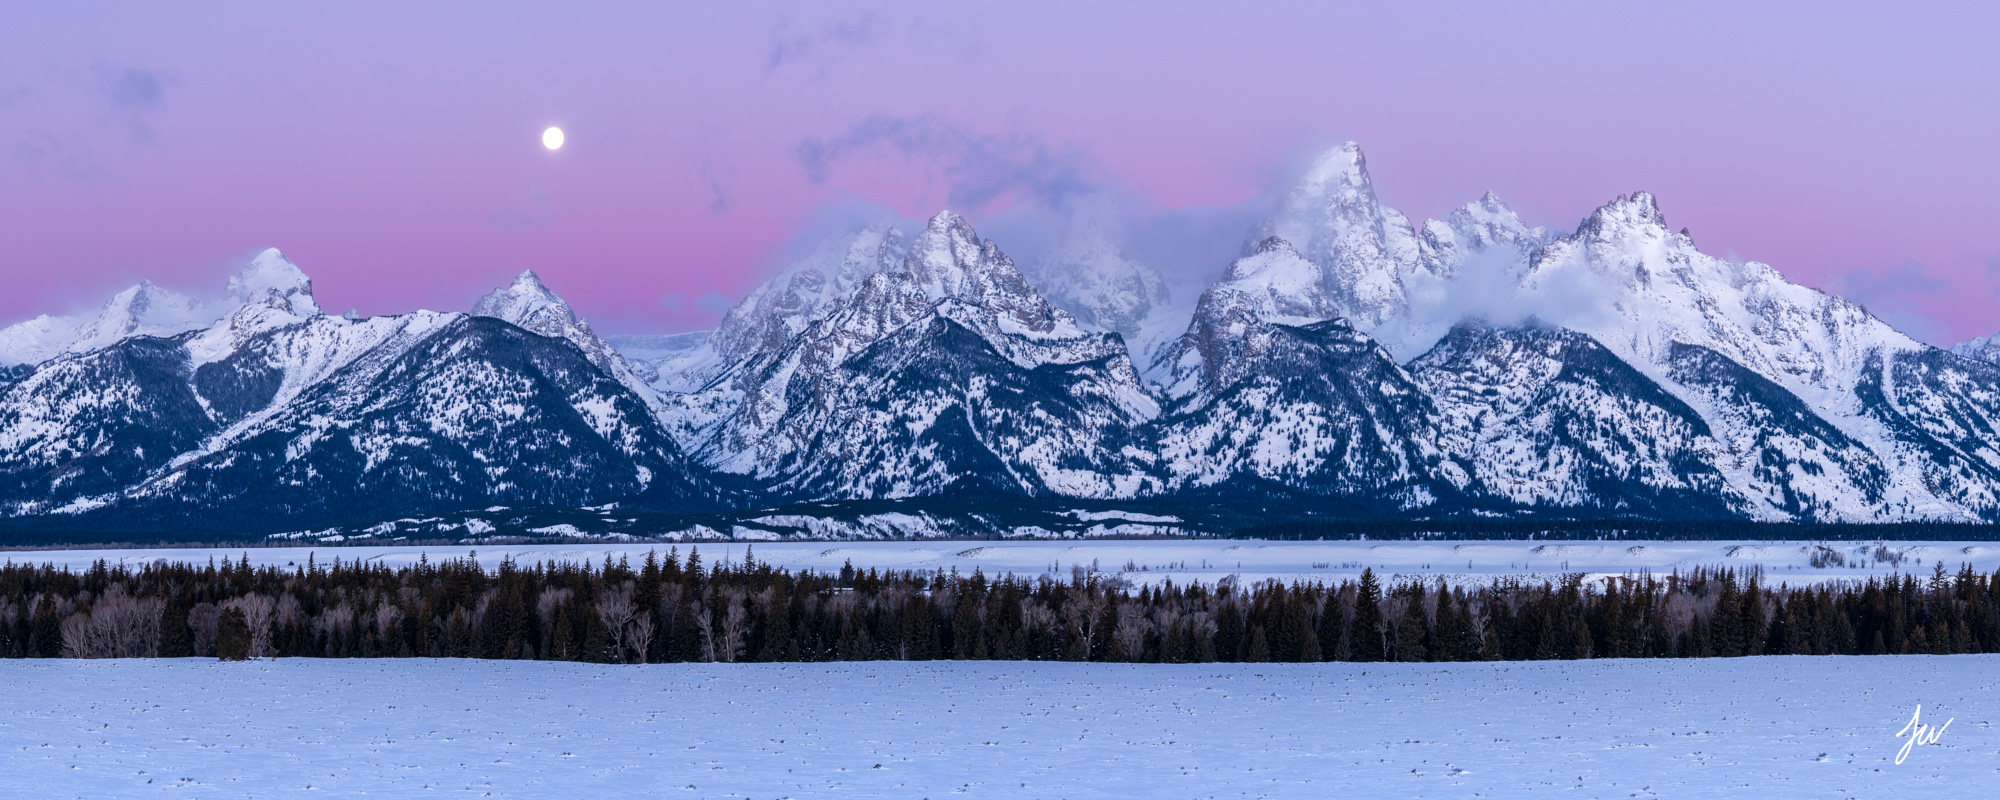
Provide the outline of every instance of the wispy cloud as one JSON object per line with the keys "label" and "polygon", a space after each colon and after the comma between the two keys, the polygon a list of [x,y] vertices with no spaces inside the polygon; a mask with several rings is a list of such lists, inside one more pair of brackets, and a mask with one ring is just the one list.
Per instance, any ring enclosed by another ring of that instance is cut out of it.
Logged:
{"label": "wispy cloud", "polygon": [[945,185],[948,202],[966,212],[981,209],[1003,197],[1011,196],[1059,207],[1072,197],[1089,192],[1101,181],[1095,159],[1080,148],[1052,145],[1039,137],[1019,132],[1001,135],[975,133],[932,115],[905,117],[878,114],[865,118],[842,133],[829,137],[809,137],[799,143],[795,152],[809,179],[818,184],[827,184],[835,168],[843,162],[865,154],[887,153],[921,165],[930,172],[931,181]]}
{"label": "wispy cloud", "polygon": [[100,67],[97,71],[98,91],[122,126],[126,128],[134,142],[151,142],[155,135],[151,121],[166,105],[168,90],[178,82],[172,75],[161,70],[127,66],[118,68]]}
{"label": "wispy cloud", "polygon": [[94,141],[88,136],[78,131],[31,130],[23,134],[14,144],[14,157],[25,174],[33,175],[48,172],[76,181],[95,181],[111,178],[111,174],[104,166]]}
{"label": "wispy cloud", "polygon": [[709,290],[695,302],[695,306],[700,309],[720,314],[729,310],[734,303],[727,297],[715,290]]}
{"label": "wispy cloud", "polygon": [[770,30],[771,42],[764,69],[767,74],[786,66],[816,60],[823,68],[846,51],[867,45],[882,35],[886,26],[882,16],[872,11],[845,13],[830,19],[802,19],[796,14],[788,15]]}

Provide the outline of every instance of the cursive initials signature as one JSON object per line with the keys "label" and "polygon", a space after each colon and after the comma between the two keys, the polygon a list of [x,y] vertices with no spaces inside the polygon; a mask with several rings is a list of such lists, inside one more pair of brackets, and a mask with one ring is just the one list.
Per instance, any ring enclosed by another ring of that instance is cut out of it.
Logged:
{"label": "cursive initials signature", "polygon": [[1946,729],[1956,717],[1948,719],[1942,725],[1932,726],[1920,722],[1921,704],[1919,704],[1909,723],[1896,734],[1897,738],[1909,737],[1895,757],[1894,764],[1902,765],[1914,746],[1918,744],[1936,744]]}

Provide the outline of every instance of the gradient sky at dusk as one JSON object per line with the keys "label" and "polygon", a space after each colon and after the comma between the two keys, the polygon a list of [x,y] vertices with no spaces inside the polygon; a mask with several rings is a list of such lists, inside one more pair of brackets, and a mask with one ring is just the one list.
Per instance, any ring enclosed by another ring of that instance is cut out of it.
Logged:
{"label": "gradient sky at dusk", "polygon": [[[1187,11],[1161,3],[481,3],[8,4],[0,19],[0,323],[91,306],[142,276],[176,289],[211,292],[250,251],[276,245],[312,275],[323,307],[374,314],[462,308],[522,268],[533,268],[603,331],[650,332],[705,328],[764,276],[823,205],[872,202],[914,219],[951,204],[978,222],[1023,201],[1071,191],[1113,192],[1148,210],[1223,208],[1254,200],[1315,148],[1350,138],[1362,143],[1384,200],[1421,220],[1493,190],[1535,223],[1566,229],[1610,197],[1641,188],[1658,194],[1669,221],[1714,254],[1769,262],[1797,281],[1851,296],[1918,337],[1940,344],[2000,330],[2000,52],[1995,4],[1719,3],[1355,4],[1240,2]],[[551,154],[538,141],[549,124],[568,131],[568,147]]]}

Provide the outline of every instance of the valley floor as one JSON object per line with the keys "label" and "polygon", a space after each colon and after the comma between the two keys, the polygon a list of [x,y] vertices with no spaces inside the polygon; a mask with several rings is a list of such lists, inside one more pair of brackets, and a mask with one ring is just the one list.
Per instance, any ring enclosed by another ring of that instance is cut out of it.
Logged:
{"label": "valley floor", "polygon": [[891,542],[713,542],[686,544],[475,545],[412,547],[384,546],[0,551],[0,563],[52,564],[81,572],[100,559],[137,568],[154,561],[203,563],[247,557],[254,566],[290,567],[360,559],[393,567],[475,554],[489,569],[508,556],[520,563],[601,561],[626,557],[636,567],[651,549],[663,557],[674,547],[684,559],[696,547],[706,563],[741,563],[748,549],[757,561],[782,568],[833,573],[850,563],[857,569],[975,572],[1070,579],[1076,567],[1124,579],[1135,585],[1210,583],[1232,576],[1246,584],[1268,579],[1333,583],[1356,579],[1365,567],[1392,584],[1414,578],[1482,586],[1502,575],[1557,582],[1567,572],[1592,576],[1685,573],[1697,568],[1761,571],[1765,586],[1799,586],[1896,574],[1928,577],[1939,562],[1952,574],[1967,564],[1984,576],[2000,570],[2000,542],[1565,541],[1495,540],[1427,541],[1283,541],[1224,539],[1062,541],[1058,542],[901,541]]}
{"label": "valley floor", "polygon": [[[608,666],[541,662],[292,659],[273,662],[15,660],[0,662],[0,795],[15,797],[279,797],[310,789],[328,796],[440,794],[503,797],[992,798],[1509,797],[1560,792],[1576,797],[1881,797],[1912,790],[1942,797],[1981,796],[2000,780],[2000,656],[1873,656],[1466,664],[1158,665],[974,662]],[[1897,734],[1921,703],[1926,722],[1954,720],[1935,745],[1919,746],[1897,766]]]}

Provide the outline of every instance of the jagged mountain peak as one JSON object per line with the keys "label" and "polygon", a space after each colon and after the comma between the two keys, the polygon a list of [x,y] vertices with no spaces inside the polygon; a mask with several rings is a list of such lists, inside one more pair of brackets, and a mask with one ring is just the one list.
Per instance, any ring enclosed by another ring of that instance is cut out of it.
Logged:
{"label": "jagged mountain peak", "polygon": [[914,237],[902,269],[932,300],[958,300],[1036,332],[1049,333],[1064,327],[1074,328],[1074,318],[1050,305],[1030,284],[1014,263],[992,240],[982,240],[963,217],[946,209],[930,219],[925,230]]}
{"label": "jagged mountain peak", "polygon": [[533,270],[527,269],[518,274],[508,286],[494,289],[476,302],[471,311],[471,315],[499,318],[546,336],[560,336],[564,328],[581,325],[569,305],[545,285]]}
{"label": "jagged mountain peak", "polygon": [[226,296],[237,305],[264,305],[302,317],[316,316],[321,312],[313,296],[311,279],[277,248],[267,248],[259,253],[227,282]]}
{"label": "jagged mountain peak", "polygon": [[1177,399],[1201,393],[1215,394],[1243,377],[1253,359],[1258,329],[1271,324],[1301,326],[1339,317],[1338,305],[1325,289],[1323,268],[1300,255],[1285,239],[1273,236],[1259,242],[1255,252],[1233,261],[1222,280],[1203,292],[1186,332],[1170,352],[1172,379],[1167,395]]}
{"label": "jagged mountain peak", "polygon": [[710,343],[714,353],[726,362],[778,349],[832,309],[832,304],[849,294],[869,275],[899,268],[908,247],[903,232],[890,223],[879,222],[848,230],[823,240],[806,256],[792,263],[757,288],[727,312]]}
{"label": "jagged mountain peak", "polygon": [[1477,247],[1487,247],[1499,244],[1516,244],[1543,239],[1543,228],[1528,226],[1514,210],[1489,191],[1478,200],[1465,205],[1448,215],[1446,222],[1471,244]]}
{"label": "jagged mountain peak", "polygon": [[1950,348],[1951,352],[1963,357],[2000,365],[2000,333],[1991,336],[1979,337],[1962,342]]}
{"label": "jagged mountain peak", "polygon": [[1036,288],[1046,299],[1074,315],[1082,322],[1104,330],[1115,331],[1130,339],[1140,334],[1148,315],[1170,303],[1170,295],[1165,280],[1154,267],[1130,257],[1102,225],[1078,220],[1066,226],[1058,242],[1025,270]]}
{"label": "jagged mountain peak", "polygon": [[568,340],[582,350],[590,361],[611,376],[649,397],[641,388],[644,384],[623,357],[596,335],[586,320],[579,318],[569,304],[547,287],[532,269],[521,271],[508,286],[495,289],[476,302],[470,316],[497,318],[541,336]]}
{"label": "jagged mountain peak", "polygon": [[1249,255],[1262,255],[1277,252],[1290,254],[1295,257],[1300,257],[1296,248],[1291,242],[1282,237],[1274,235],[1265,237],[1254,244],[1250,249]]}
{"label": "jagged mountain peak", "polygon": [[517,289],[529,291],[537,290],[548,292],[546,286],[536,272],[532,269],[523,269],[516,277],[511,285]]}
{"label": "jagged mountain peak", "polygon": [[1668,232],[1666,220],[1654,195],[1643,190],[1626,195],[1622,194],[1594,211],[1579,227],[1576,233],[1578,237],[1614,235],[1619,232],[1643,229],[1657,229],[1662,235]]}
{"label": "jagged mountain peak", "polygon": [[1316,198],[1346,194],[1363,195],[1371,201],[1375,198],[1365,154],[1358,143],[1349,140],[1325,152],[1310,165],[1294,193]]}
{"label": "jagged mountain peak", "polygon": [[316,316],[321,312],[312,295],[311,280],[278,250],[273,248],[260,252],[227,281],[223,299],[216,301],[186,296],[144,280],[114,295],[92,316],[59,317],[46,315],[0,330],[0,364],[37,364],[67,353],[81,353],[107,347],[134,336],[171,336],[211,326],[216,328],[203,337],[202,353],[225,353],[237,341],[260,330]]}
{"label": "jagged mountain peak", "polygon": [[953,297],[972,299],[983,297],[994,289],[995,280],[1006,280],[1008,271],[1018,273],[1013,264],[990,240],[981,240],[969,222],[954,212],[946,210],[937,213],[913,242],[904,264],[905,270],[935,299]]}
{"label": "jagged mountain peak", "polygon": [[1365,156],[1358,144],[1350,141],[1331,149],[1316,159],[1281,201],[1280,207],[1254,231],[1252,242],[1275,236],[1289,241],[1303,253],[1317,260],[1322,254],[1317,252],[1327,235],[1329,226],[1359,222],[1365,225],[1375,223],[1377,200],[1367,168]]}
{"label": "jagged mountain peak", "polygon": [[1325,288],[1344,316],[1365,331],[1406,312],[1409,301],[1407,281],[1429,273],[1414,226],[1406,216],[1379,203],[1361,148],[1350,141],[1323,154],[1283,198],[1277,210],[1252,230],[1252,242],[1275,236],[1290,242],[1302,256],[1325,268]]}

